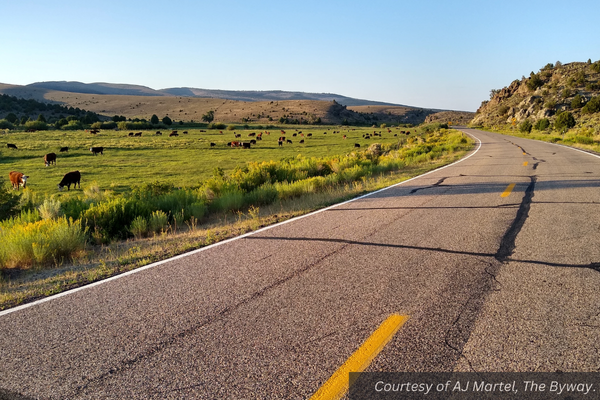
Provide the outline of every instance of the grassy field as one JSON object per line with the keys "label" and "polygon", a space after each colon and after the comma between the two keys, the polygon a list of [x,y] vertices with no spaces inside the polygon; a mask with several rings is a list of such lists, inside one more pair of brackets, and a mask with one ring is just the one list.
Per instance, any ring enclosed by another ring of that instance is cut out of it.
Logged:
{"label": "grassy field", "polygon": [[[40,131],[33,133],[11,133],[0,135],[0,175],[7,180],[10,171],[18,171],[30,176],[27,184],[31,191],[41,194],[57,194],[59,198],[67,195],[66,190],[58,194],[57,185],[66,172],[78,170],[82,173],[82,189],[95,181],[101,190],[110,189],[118,193],[128,191],[132,186],[155,181],[170,182],[178,187],[195,185],[212,176],[215,168],[220,167],[227,173],[251,161],[267,161],[299,156],[318,157],[350,153],[355,150],[355,143],[360,144],[363,150],[372,143],[396,143],[404,137],[398,128],[392,128],[392,133],[388,133],[387,129],[324,127],[302,127],[297,129],[285,127],[285,136],[278,129],[269,129],[270,135],[263,134],[263,139],[250,149],[232,148],[227,146],[228,142],[239,140],[250,141],[249,133],[260,133],[258,129],[228,131],[191,129],[184,135],[180,129],[178,137],[168,137],[169,131],[163,131],[163,135],[157,136],[154,131],[143,131],[142,137],[128,137],[129,132],[105,130],[95,135],[82,131]],[[51,152],[57,153],[57,163],[48,167],[44,166],[43,156]],[[93,155],[89,149],[93,146],[105,147],[104,155]],[[381,131],[382,137],[363,139],[363,134]],[[293,144],[277,145],[280,135],[292,140]],[[17,144],[18,150],[7,149],[6,143]],[[59,153],[59,148],[69,147],[68,153]],[[239,139],[234,138],[234,132],[243,136]],[[298,143],[302,139],[306,140],[304,144]],[[215,143],[215,147],[210,148],[210,143]],[[300,130],[305,136],[300,138]]]}
{"label": "grassy field", "polygon": [[[22,190],[20,214],[0,222],[0,310],[89,283],[302,214],[399,182],[455,161],[472,147],[472,141],[457,131],[441,129],[417,133],[413,127],[409,138],[396,130],[381,129],[382,136],[364,140],[361,135],[374,129],[304,128],[306,144],[302,147],[289,129],[285,135],[295,143],[278,147],[277,142],[281,132],[274,129],[253,149],[228,148],[225,143],[233,138],[233,132],[191,130],[188,134],[177,137],[156,137],[144,132],[141,138],[127,137],[121,132],[104,132],[94,137],[84,132],[62,132],[18,133],[6,135],[20,150],[2,150],[2,174],[14,168],[29,175],[27,192]],[[58,194],[56,186],[63,173],[75,169],[82,171],[84,188]],[[59,158],[57,166],[44,167],[42,154],[65,145],[75,149]],[[93,156],[87,148],[92,145],[106,147],[105,155]],[[175,188],[154,183],[156,179],[175,184]],[[215,167],[221,167],[226,174],[214,176]],[[383,144],[366,151],[368,145],[375,142]],[[355,151],[354,143],[361,143],[360,151]],[[162,212],[162,222],[154,227]],[[241,133],[247,138],[251,130]],[[142,186],[129,191],[134,184]]]}

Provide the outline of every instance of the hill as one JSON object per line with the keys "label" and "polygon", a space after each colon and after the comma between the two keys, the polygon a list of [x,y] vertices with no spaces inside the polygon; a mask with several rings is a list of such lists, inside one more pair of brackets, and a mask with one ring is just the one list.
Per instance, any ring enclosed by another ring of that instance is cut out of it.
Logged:
{"label": "hill", "polygon": [[567,64],[548,64],[536,73],[532,72],[528,78],[524,77],[499,90],[492,90],[490,100],[483,102],[471,124],[475,126],[479,125],[488,127],[508,125],[529,124],[541,130],[553,129],[559,115],[566,112],[572,116],[574,121],[568,128],[578,125],[583,126],[597,123],[600,118],[600,60],[593,63],[589,59],[588,62],[575,62]]}
{"label": "hill", "polygon": [[214,90],[185,87],[156,90],[145,86],[124,84],[101,83],[85,83],[73,81],[50,81],[46,82],[36,82],[26,87],[58,91],[87,94],[106,94],[136,96],[170,96],[208,98],[243,101],[248,102],[294,100],[304,100],[335,101],[345,106],[374,105],[403,106],[396,104],[358,99],[328,93],[315,93],[280,91],[246,91]]}
{"label": "hill", "polygon": [[[173,121],[200,122],[203,115],[210,111],[214,111],[214,121],[226,123],[250,123],[267,124],[284,123],[293,124],[297,123],[350,124],[358,125],[403,124],[418,124],[423,122],[426,116],[437,111],[412,107],[385,105],[348,106],[340,104],[335,100],[291,100],[245,101],[214,98],[191,97],[167,95],[134,95],[83,93],[68,92],[28,85],[26,86],[0,84],[0,93],[22,98],[35,100],[93,112],[107,119],[116,115],[123,116],[130,119],[149,119],[154,114],[161,118],[168,115]],[[0,110],[0,119],[5,117],[11,110]],[[38,118],[38,111],[26,115],[33,119]],[[46,119],[58,118],[59,115],[47,114]],[[106,90],[122,90],[115,87],[110,87]],[[18,114],[19,118],[24,114]]]}

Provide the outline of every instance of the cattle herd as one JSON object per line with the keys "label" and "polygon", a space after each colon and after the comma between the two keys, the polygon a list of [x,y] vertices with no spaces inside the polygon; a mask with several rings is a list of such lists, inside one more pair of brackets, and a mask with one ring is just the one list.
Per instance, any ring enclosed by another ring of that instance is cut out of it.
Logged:
{"label": "cattle herd", "polygon": [[[247,135],[251,140],[245,141],[239,140],[227,142],[227,147],[249,149],[263,139],[263,135],[271,135],[270,131],[263,131],[258,133],[252,132]],[[80,171],[72,171],[65,174],[58,185],[58,189],[61,190],[66,186],[69,191],[72,184],[75,188],[80,187],[81,175]],[[21,186],[25,188],[29,177],[21,172],[15,171],[10,171],[9,176],[13,189],[18,190]],[[53,151],[44,155],[44,162],[46,167],[53,165],[57,166],[57,155]],[[290,135],[293,137],[302,137],[297,143],[301,144],[305,144],[305,138],[309,139],[314,135],[310,133],[305,134],[297,129]],[[293,141],[287,138],[285,130],[280,130],[281,135],[278,139],[278,146],[293,145]],[[94,156],[104,154],[104,147],[96,146],[92,146],[89,150]],[[374,136],[383,137],[381,132],[374,131],[370,133],[363,134],[363,139],[369,139]],[[135,137],[141,137],[143,132],[131,132],[126,136]],[[17,144],[12,143],[7,143],[7,149],[18,150]],[[60,147],[59,153],[69,152],[69,147]],[[172,137],[179,136],[178,131],[174,130],[167,136]],[[235,138],[240,139],[242,135],[238,133],[233,132]],[[402,130],[400,134],[408,135],[412,132]],[[92,130],[88,132],[92,134],[97,134],[100,130]],[[215,142],[210,142],[210,148],[218,146]],[[354,147],[359,148],[362,146],[358,143],[354,143]],[[162,132],[156,131],[155,135],[162,135]],[[335,130],[331,133],[336,134],[341,132]],[[343,134],[342,139],[346,139],[347,135]],[[387,132],[392,132],[388,127]],[[393,134],[394,138],[399,134]],[[184,130],[183,134],[189,133]],[[324,130],[323,134],[329,133]],[[224,134],[221,130],[219,134]],[[207,132],[203,130],[199,132]]]}

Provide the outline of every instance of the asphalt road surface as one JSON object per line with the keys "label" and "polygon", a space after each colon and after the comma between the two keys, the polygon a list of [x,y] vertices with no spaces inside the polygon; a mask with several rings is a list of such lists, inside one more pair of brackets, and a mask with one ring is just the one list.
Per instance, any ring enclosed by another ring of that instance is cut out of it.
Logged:
{"label": "asphalt road surface", "polygon": [[146,399],[197,398],[202,399],[309,398],[389,315],[398,313],[410,317],[366,370],[370,371],[597,371],[600,367],[600,212],[600,157],[556,145],[465,129],[482,142],[468,159],[392,188],[134,273],[0,316],[0,397],[66,399]]}

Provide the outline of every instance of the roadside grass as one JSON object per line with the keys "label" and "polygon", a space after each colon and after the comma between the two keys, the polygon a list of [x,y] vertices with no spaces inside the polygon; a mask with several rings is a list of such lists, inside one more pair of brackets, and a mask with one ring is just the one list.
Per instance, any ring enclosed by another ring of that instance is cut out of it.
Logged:
{"label": "roadside grass", "polygon": [[133,269],[202,247],[308,213],[411,178],[456,161],[467,152],[463,151],[426,164],[392,172],[378,177],[372,177],[354,184],[279,202],[263,207],[251,209],[246,213],[227,213],[214,216],[200,226],[184,225],[176,233],[172,232],[172,226],[163,232],[144,239],[132,239],[89,248],[85,254],[75,262],[50,269],[39,267],[29,270],[9,270],[0,282],[0,310],[26,303],[129,271]]}
{"label": "roadside grass", "polygon": [[476,128],[486,131],[512,136],[560,144],[573,147],[600,153],[600,121],[591,121],[596,123],[590,123],[583,126],[577,126],[568,130],[563,134],[554,130],[539,131],[534,129],[529,133],[520,132],[517,128],[512,128],[508,126],[478,127]]}

